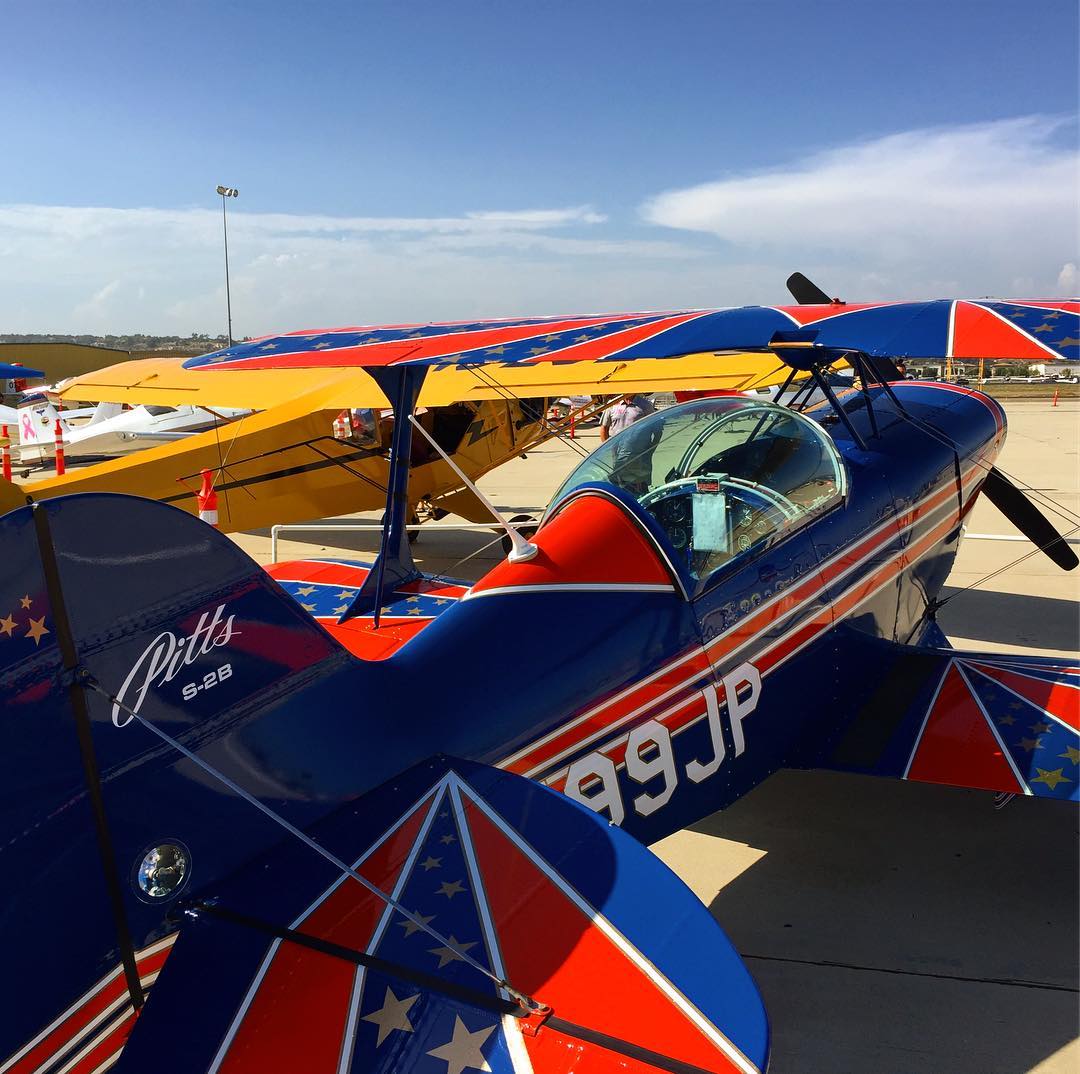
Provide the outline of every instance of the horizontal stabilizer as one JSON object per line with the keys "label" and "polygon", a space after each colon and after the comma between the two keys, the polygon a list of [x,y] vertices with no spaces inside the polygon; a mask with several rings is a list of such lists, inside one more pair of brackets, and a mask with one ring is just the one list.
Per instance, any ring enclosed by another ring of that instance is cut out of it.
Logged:
{"label": "horizontal stabilizer", "polygon": [[487,767],[443,758],[424,762],[315,825],[309,833],[323,847],[333,846],[364,882],[342,873],[298,841],[290,841],[255,866],[193,894],[179,920],[180,938],[115,1070],[181,1074],[209,1070],[243,1074],[285,1069],[416,1074],[471,1070],[564,1074],[585,1069],[691,1073],[764,1071],[768,1056],[768,1027],[759,994],[749,974],[703,904],[642,845],[591,811],[533,782]]}

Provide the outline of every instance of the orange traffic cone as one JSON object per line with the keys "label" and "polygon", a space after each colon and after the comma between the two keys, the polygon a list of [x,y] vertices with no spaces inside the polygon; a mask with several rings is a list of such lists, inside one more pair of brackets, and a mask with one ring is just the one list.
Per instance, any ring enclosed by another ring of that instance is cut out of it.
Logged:
{"label": "orange traffic cone", "polygon": [[343,411],[338,414],[333,423],[333,437],[340,440],[348,439],[351,432],[348,411]]}
{"label": "orange traffic cone", "polygon": [[5,424],[0,427],[0,467],[2,467],[2,475],[4,479],[10,481],[12,474],[11,460],[10,441],[8,433],[8,426]]}
{"label": "orange traffic cone", "polygon": [[1055,391],[1053,397],[1052,403],[1052,407],[1057,407],[1058,403],[1059,393],[1059,389],[1055,388]]}
{"label": "orange traffic cone", "polygon": [[61,421],[58,417],[55,423],[54,437],[55,439],[55,472],[58,477],[64,475],[66,467],[65,463],[63,433]]}
{"label": "orange traffic cone", "polygon": [[217,495],[214,488],[212,471],[208,469],[201,470],[202,486],[197,496],[199,518],[217,529],[218,525]]}

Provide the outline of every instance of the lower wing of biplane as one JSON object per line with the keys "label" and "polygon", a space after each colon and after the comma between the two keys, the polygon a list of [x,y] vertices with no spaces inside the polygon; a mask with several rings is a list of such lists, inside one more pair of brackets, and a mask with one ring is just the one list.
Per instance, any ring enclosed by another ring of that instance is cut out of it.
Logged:
{"label": "lower wing of biplane", "polygon": [[867,636],[855,628],[845,628],[837,638],[837,667],[851,669],[844,682],[845,698],[828,729],[816,728],[791,761],[796,767],[820,767],[1020,795],[1080,801],[1080,664],[1065,659],[965,652],[942,646],[905,646]]}
{"label": "lower wing of biplane", "polygon": [[0,806],[0,868],[19,879],[4,895],[4,965],[21,986],[9,995],[0,1028],[0,1068],[9,1074],[147,1070],[176,1074],[283,1070],[463,1074],[466,1070],[545,1074],[624,1070],[686,1074],[764,1071],[768,1057],[768,1023],[752,978],[704,906],[645,848],[590,810],[519,776],[438,755],[418,762],[438,718],[405,719],[417,696],[413,682],[393,713],[368,702],[361,669],[273,580],[220,533],[167,506],[128,497],[88,494],[24,507],[0,518],[0,538],[9,556],[0,601],[0,778],[8,792]]}

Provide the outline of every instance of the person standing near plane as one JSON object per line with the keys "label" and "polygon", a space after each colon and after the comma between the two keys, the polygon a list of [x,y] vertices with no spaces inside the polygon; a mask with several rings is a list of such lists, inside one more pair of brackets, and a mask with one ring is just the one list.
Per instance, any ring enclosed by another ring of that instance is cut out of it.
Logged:
{"label": "person standing near plane", "polygon": [[603,412],[600,424],[600,440],[605,441],[611,436],[629,427],[643,417],[655,412],[653,405],[646,396],[628,394]]}
{"label": "person standing near plane", "polygon": [[[611,481],[636,495],[645,492],[650,485],[652,466],[652,456],[655,445],[655,438],[647,433],[643,438],[627,432],[613,448]],[[638,395],[626,395],[603,412],[600,425],[600,440],[604,441],[616,434],[624,432],[641,419],[655,412],[655,408],[646,397]]]}

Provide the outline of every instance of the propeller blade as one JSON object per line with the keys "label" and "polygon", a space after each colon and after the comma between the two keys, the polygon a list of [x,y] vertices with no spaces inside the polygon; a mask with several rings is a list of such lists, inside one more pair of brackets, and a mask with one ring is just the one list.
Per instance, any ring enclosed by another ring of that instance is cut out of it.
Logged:
{"label": "propeller blade", "polygon": [[1014,526],[1038,547],[1056,564],[1064,570],[1073,570],[1080,562],[1077,556],[1046,517],[1019,488],[995,468],[991,468],[982,489],[986,496]]}
{"label": "propeller blade", "polygon": [[794,272],[787,279],[786,286],[798,304],[831,304],[833,300],[823,291],[803,274],[799,272]]}

